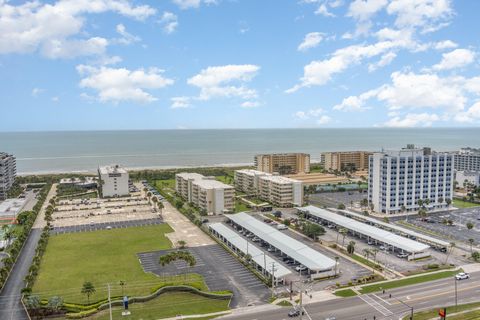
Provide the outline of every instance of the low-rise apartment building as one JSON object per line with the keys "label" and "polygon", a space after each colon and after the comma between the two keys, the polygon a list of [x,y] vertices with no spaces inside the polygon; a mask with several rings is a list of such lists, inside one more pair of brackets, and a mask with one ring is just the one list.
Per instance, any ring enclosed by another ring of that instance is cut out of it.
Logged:
{"label": "low-rise apartment building", "polygon": [[402,150],[376,152],[370,157],[369,166],[369,177],[368,196],[369,204],[374,206],[374,211],[383,213],[392,214],[419,210],[423,206],[428,209],[435,209],[447,207],[447,200],[451,201],[453,196],[454,162],[453,154],[432,152],[429,148],[415,148],[410,145]]}
{"label": "low-rise apartment building", "polygon": [[301,206],[303,203],[303,185],[301,181],[281,176],[271,174],[255,170],[244,169],[244,170],[235,170],[235,186],[237,190],[244,192],[250,195],[254,195],[261,199],[269,202],[276,206],[282,207]]}
{"label": "low-rise apartment building", "polygon": [[455,180],[457,183],[459,188],[460,187],[467,187],[468,185],[475,186],[480,186],[480,172],[476,171],[456,171],[455,174]]}
{"label": "low-rise apartment building", "polygon": [[204,210],[209,214],[221,214],[227,212],[233,212],[235,205],[234,200],[235,196],[234,187],[218,181],[213,178],[206,177],[200,174],[194,173],[180,173],[176,175],[176,192],[185,200],[197,206],[200,210]]}
{"label": "low-rise apartment building", "polygon": [[127,170],[118,165],[112,165],[110,166],[105,166],[99,167],[98,172],[99,181],[101,188],[102,193],[102,197],[106,198],[110,197],[114,197],[129,196],[129,175]]}
{"label": "low-rise apartment building", "polygon": [[310,173],[310,155],[303,153],[275,153],[273,154],[260,154],[255,156],[254,160],[254,164],[257,170],[260,171],[270,173],[277,173],[281,175],[291,174],[306,173]]}
{"label": "low-rise apartment building", "polygon": [[10,154],[4,152],[0,152],[0,200],[4,200],[7,198],[7,194],[10,189],[15,182],[16,174],[16,160],[14,156]]}
{"label": "low-rise apartment building", "polygon": [[372,155],[372,152],[362,151],[342,151],[340,152],[326,152],[321,155],[321,161],[323,165],[325,170],[340,171],[359,171],[368,170],[369,156]]}

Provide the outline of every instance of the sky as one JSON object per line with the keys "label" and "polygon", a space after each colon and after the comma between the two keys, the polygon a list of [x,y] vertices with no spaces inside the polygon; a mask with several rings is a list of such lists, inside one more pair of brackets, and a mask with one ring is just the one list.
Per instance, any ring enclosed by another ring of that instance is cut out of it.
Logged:
{"label": "sky", "polygon": [[16,1],[0,0],[0,131],[106,130],[147,129],[390,127],[476,127],[480,125],[479,20],[480,1],[464,0],[218,0],[94,0]]}

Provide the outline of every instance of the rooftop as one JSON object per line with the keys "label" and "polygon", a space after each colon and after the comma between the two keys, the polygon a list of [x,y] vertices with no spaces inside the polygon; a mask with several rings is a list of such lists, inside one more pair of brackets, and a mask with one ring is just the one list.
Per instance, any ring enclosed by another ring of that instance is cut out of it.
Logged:
{"label": "rooftop", "polygon": [[301,211],[305,211],[314,216],[325,220],[334,223],[335,225],[343,227],[382,242],[411,253],[423,252],[429,248],[429,246],[424,244],[393,233],[344,216],[338,214],[324,209],[309,205],[309,206],[298,208]]}
{"label": "rooftop", "polygon": [[0,217],[11,217],[17,215],[21,210],[25,204],[26,200],[24,199],[19,199],[15,198],[13,199],[8,199],[0,203]]}
{"label": "rooftop", "polygon": [[103,166],[99,167],[99,171],[101,174],[105,174],[118,173],[124,174],[128,173],[128,171],[122,167],[117,164],[113,165],[107,166]]}
{"label": "rooftop", "polygon": [[268,176],[272,174],[261,171],[252,169],[242,169],[240,170],[236,170],[236,172],[237,172],[252,176]]}
{"label": "rooftop", "polygon": [[178,176],[186,180],[199,180],[205,178],[203,175],[197,173],[183,172],[181,173],[177,173],[176,176]]}
{"label": "rooftop", "polygon": [[272,227],[243,212],[231,215],[228,215],[228,218],[257,236],[257,237],[270,244],[311,270],[318,271],[324,271],[333,269],[336,262],[328,257],[322,254],[303,243],[288,236],[275,228]]}
{"label": "rooftop", "polygon": [[193,183],[205,189],[223,189],[232,188],[233,190],[233,186],[229,185],[213,179],[209,179],[204,177],[203,179],[194,180],[194,182]]}
{"label": "rooftop", "polygon": [[280,184],[285,184],[298,183],[296,182],[301,183],[301,181],[289,178],[282,176],[274,175],[270,175],[268,176],[262,176],[261,179],[266,180],[267,180]]}

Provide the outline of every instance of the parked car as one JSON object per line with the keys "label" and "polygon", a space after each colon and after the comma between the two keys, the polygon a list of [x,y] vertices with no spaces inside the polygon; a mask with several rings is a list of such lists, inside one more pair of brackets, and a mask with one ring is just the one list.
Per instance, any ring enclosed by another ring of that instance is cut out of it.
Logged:
{"label": "parked car", "polygon": [[287,226],[283,224],[278,224],[277,227],[278,230],[284,230],[288,229],[288,226]]}
{"label": "parked car", "polygon": [[305,271],[307,268],[305,266],[301,265],[298,266],[294,269],[299,272]]}
{"label": "parked car", "polygon": [[111,226],[107,226],[106,228],[107,230],[111,230],[113,228]]}
{"label": "parked car", "polygon": [[325,320],[336,320],[336,317],[335,316],[332,316],[325,318]]}
{"label": "parked car", "polygon": [[378,248],[381,250],[385,251],[388,249],[383,245],[382,245]]}
{"label": "parked car", "polygon": [[456,280],[462,280],[469,279],[470,277],[468,273],[462,272],[455,275]]}
{"label": "parked car", "polygon": [[370,240],[366,243],[369,245],[374,245],[374,242]]}
{"label": "parked car", "polygon": [[256,237],[253,237],[252,241],[255,242],[259,242],[260,240],[260,238],[259,238],[255,236]]}
{"label": "parked car", "polygon": [[409,255],[406,253],[400,253],[396,255],[398,256],[396,257],[401,258],[407,258]]}
{"label": "parked car", "polygon": [[288,317],[298,317],[300,314],[300,312],[303,316],[305,314],[304,311],[300,311],[299,309],[293,309],[288,313]]}

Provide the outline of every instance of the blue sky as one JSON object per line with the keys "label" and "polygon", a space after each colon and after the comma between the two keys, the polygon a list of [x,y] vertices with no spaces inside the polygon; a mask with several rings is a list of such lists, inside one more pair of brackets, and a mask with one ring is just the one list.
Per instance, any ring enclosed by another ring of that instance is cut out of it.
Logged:
{"label": "blue sky", "polygon": [[0,112],[2,119],[0,131],[211,128],[369,127],[439,127],[476,126],[480,125],[479,22],[480,1],[418,0],[309,0],[289,1],[267,0],[159,0],[153,1],[99,0],[15,1],[0,0]]}

